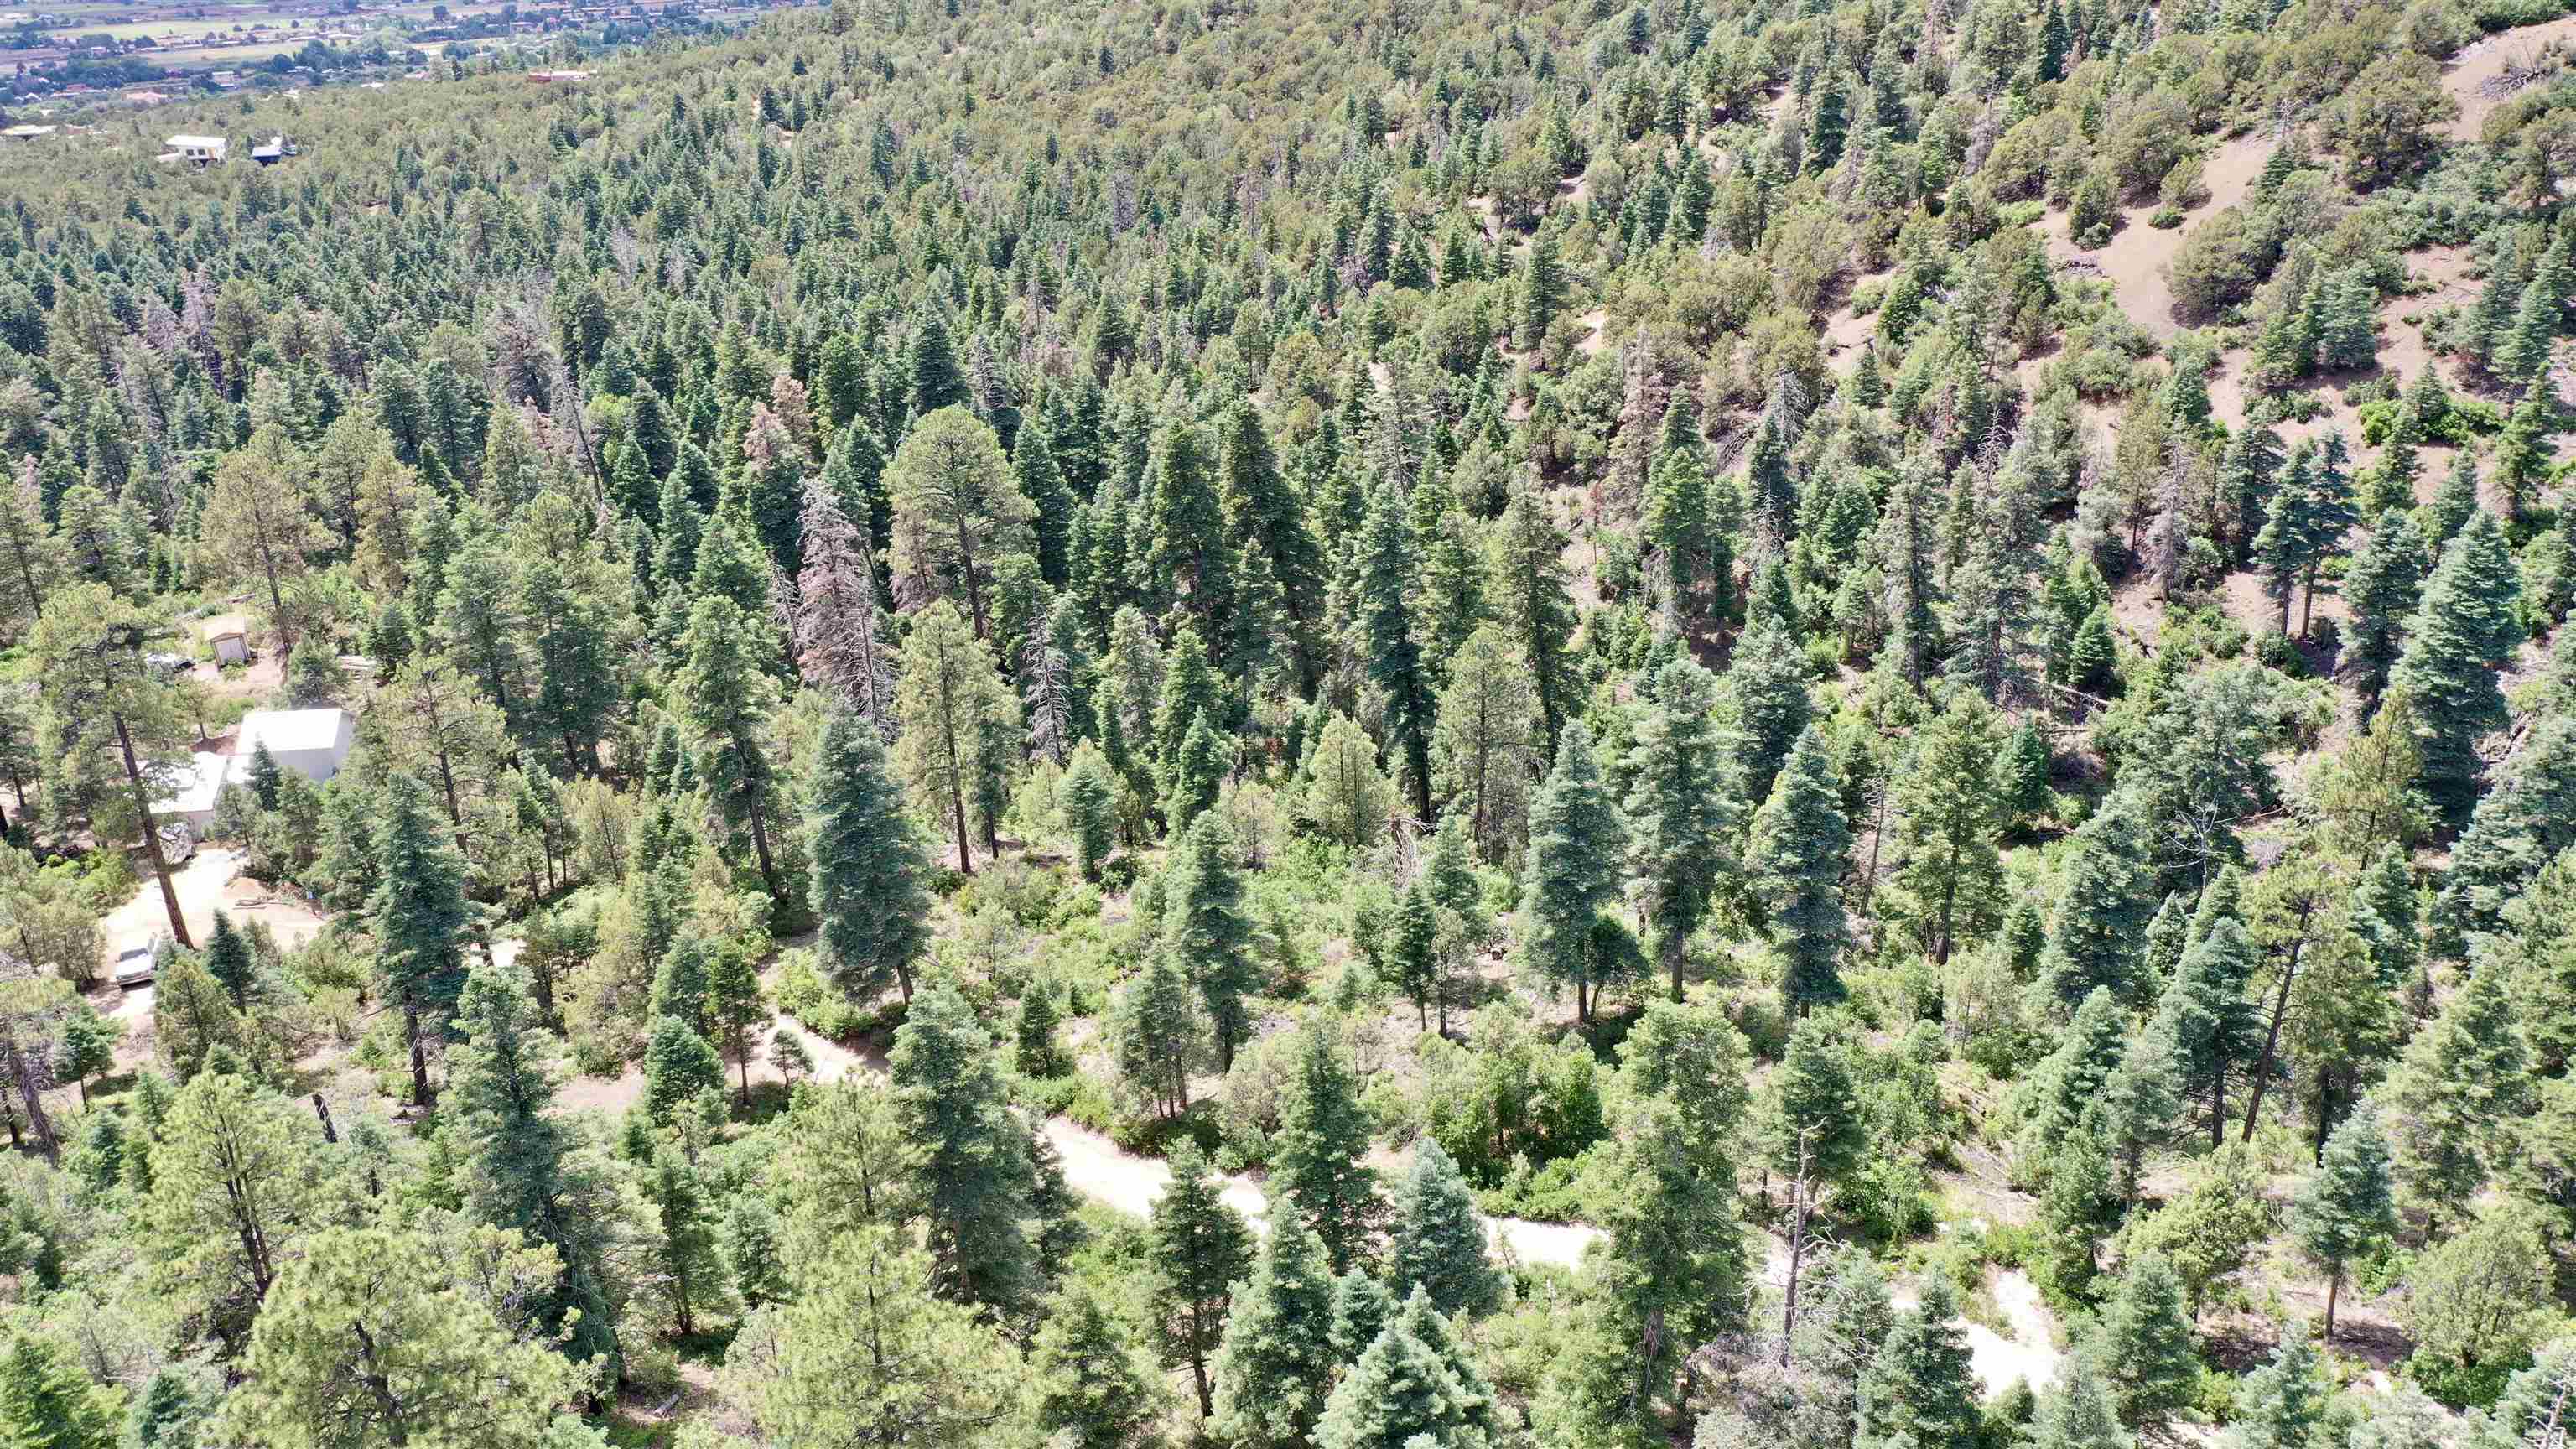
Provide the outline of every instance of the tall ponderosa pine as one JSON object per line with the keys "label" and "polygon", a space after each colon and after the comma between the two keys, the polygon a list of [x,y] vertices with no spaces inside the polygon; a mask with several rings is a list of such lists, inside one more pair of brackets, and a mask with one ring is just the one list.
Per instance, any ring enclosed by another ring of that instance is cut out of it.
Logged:
{"label": "tall ponderosa pine", "polygon": [[1018,705],[1001,682],[988,649],[955,609],[942,601],[916,614],[904,647],[897,708],[904,727],[895,759],[919,803],[953,839],[960,873],[972,873],[969,843],[976,837],[970,810],[979,814],[998,783],[993,777],[1004,756],[1017,754]]}
{"label": "tall ponderosa pine", "polygon": [[1448,683],[1441,696],[1434,740],[1434,771],[1441,789],[1449,796],[1448,816],[1462,815],[1479,849],[1487,860],[1505,860],[1523,844],[1530,793],[1547,749],[1537,695],[1527,666],[1501,626],[1488,623],[1475,630],[1450,662]]}
{"label": "tall ponderosa pine", "polygon": [[1006,554],[1034,552],[1037,508],[1017,486],[992,428],[961,407],[943,407],[923,415],[906,431],[885,476],[893,506],[891,560],[898,604],[908,609],[940,596],[961,598],[978,640],[991,632],[996,572]]}

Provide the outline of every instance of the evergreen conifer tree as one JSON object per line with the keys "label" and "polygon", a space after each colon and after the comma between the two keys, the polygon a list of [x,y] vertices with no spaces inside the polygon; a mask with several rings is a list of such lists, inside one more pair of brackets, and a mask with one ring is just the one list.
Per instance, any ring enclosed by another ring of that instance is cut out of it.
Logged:
{"label": "evergreen conifer tree", "polygon": [[1526,257],[1517,288],[1519,310],[1515,323],[1514,343],[1520,350],[1529,351],[1540,347],[1565,300],[1566,280],[1558,238],[1553,228],[1542,225]]}
{"label": "evergreen conifer tree", "polygon": [[908,1002],[914,990],[913,966],[927,939],[929,860],[919,831],[904,807],[877,728],[853,712],[837,709],[826,722],[808,794],[810,897],[819,922],[826,967],[844,989],[862,997],[894,982]]}
{"label": "evergreen conifer tree", "polygon": [[2149,1036],[2152,1047],[2170,1053],[2179,1086],[2188,1101],[2205,1105],[2212,1149],[2222,1144],[2228,1111],[2227,1087],[2231,1074],[2248,1068],[2256,1046],[2257,1025],[2243,995],[2255,966],[2255,949],[2242,924],[2232,915],[2223,915],[2187,949],[2163,994]]}
{"label": "evergreen conifer tree", "polygon": [[1516,484],[1497,527],[1496,615],[1528,668],[1548,746],[1552,750],[1580,709],[1580,685],[1572,649],[1576,618],[1563,560],[1565,538],[1549,515],[1546,499],[1527,483]]}
{"label": "evergreen conifer tree", "polygon": [[1341,1272],[1368,1255],[1385,1210],[1374,1169],[1364,1165],[1372,1131],[1348,1066],[1320,1022],[1303,1027],[1295,1046],[1294,1069],[1283,1102],[1269,1181],[1271,1191],[1315,1230],[1335,1271]]}
{"label": "evergreen conifer tree", "polygon": [[1172,1181],[1154,1206],[1149,1232],[1153,1311],[1165,1361],[1190,1367],[1203,1419],[1214,1414],[1213,1387],[1208,1370],[1209,1358],[1217,1351],[1232,1292],[1251,1259],[1251,1231],[1239,1213],[1222,1200],[1220,1184],[1210,1174],[1194,1146],[1184,1144],[1171,1155]]}
{"label": "evergreen conifer tree", "polygon": [[2153,909],[2152,878],[2135,801],[2117,793],[2078,830],[2062,871],[2062,891],[2049,927],[2041,971],[2060,1002],[2070,1009],[2097,988],[2107,987],[2124,1002],[2136,1003],[2144,993],[2138,974],[2138,953]]}
{"label": "evergreen conifer tree", "polygon": [[647,1041],[644,1063],[645,1089],[642,1105],[646,1114],[655,1124],[670,1125],[704,1093],[721,1091],[724,1073],[722,1061],[715,1049],[695,1027],[679,1017],[665,1016],[655,1021]]}
{"label": "evergreen conifer tree", "polygon": [[1841,1001],[1847,994],[1839,973],[1839,958],[1850,939],[1841,886],[1850,846],[1850,830],[1842,811],[1832,765],[1819,732],[1811,725],[1801,734],[1752,825],[1746,860],[1768,907],[1771,929],[1779,947],[1784,1000],[1802,1017],[1812,1007]]}
{"label": "evergreen conifer tree", "polygon": [[788,884],[777,867],[772,841],[780,817],[779,772],[768,745],[769,713],[778,700],[774,681],[754,667],[757,655],[741,647],[752,627],[749,616],[730,599],[709,595],[696,602],[681,646],[685,662],[672,682],[698,771],[722,819],[747,831],[761,883],[775,904],[786,904]]}
{"label": "evergreen conifer tree", "polygon": [[2455,818],[2466,818],[2482,766],[2475,749],[2478,739],[2506,723],[2496,673],[2523,638],[2518,616],[2519,580],[2500,524],[2481,510],[2450,543],[2426,587],[2390,677],[2390,691],[2404,696],[2422,728],[2423,781],[2436,802]]}
{"label": "evergreen conifer tree", "polygon": [[1859,1384],[1859,1427],[1854,1443],[1876,1449],[1908,1445],[1934,1449],[1970,1449],[1978,1426],[1976,1386],[1964,1337],[1953,1321],[1957,1312],[1955,1295],[1943,1278],[1929,1280],[1916,1307],[1902,1311],[1881,1349],[1864,1371]]}
{"label": "evergreen conifer tree", "polygon": [[1661,667],[1655,675],[1651,706],[1636,727],[1636,742],[1626,763],[1631,783],[1624,810],[1632,826],[1630,878],[1678,1002],[1689,940],[1709,915],[1719,886],[1733,873],[1732,842],[1744,819],[1736,766],[1716,723],[1717,683],[1707,671],[1684,654]]}
{"label": "evergreen conifer tree", "polygon": [[1627,829],[1601,775],[1589,729],[1578,721],[1568,727],[1558,746],[1556,763],[1539,791],[1531,812],[1531,841],[1521,892],[1523,960],[1528,969],[1553,992],[1573,987],[1579,1019],[1589,1022],[1594,995],[1615,980],[1604,979],[1594,953],[1594,926],[1616,896]]}
{"label": "evergreen conifer tree", "polygon": [[1206,1019],[1191,990],[1189,978],[1173,954],[1159,951],[1119,992],[1107,1031],[1120,1072],[1161,1121],[1176,1121],[1189,1111],[1189,1078],[1205,1067],[1212,1051]]}
{"label": "evergreen conifer tree", "polygon": [[1165,892],[1162,946],[1198,990],[1215,1043],[1220,1070],[1231,1070],[1236,1051],[1249,1039],[1253,1023],[1249,1000],[1261,984],[1258,966],[1253,958],[1254,926],[1244,910],[1242,878],[1233,857],[1233,841],[1222,817],[1212,813],[1201,816],[1183,835],[1172,857]]}
{"label": "evergreen conifer tree", "polygon": [[1323,1244],[1299,1214],[1281,1214],[1257,1249],[1249,1276],[1236,1291],[1212,1368],[1215,1385],[1210,1431],[1220,1440],[1254,1449],[1298,1449],[1312,1432],[1336,1368],[1346,1360],[1336,1355],[1332,1341],[1335,1284],[1325,1262]]}
{"label": "evergreen conifer tree", "polygon": [[1419,589],[1419,557],[1406,521],[1404,497],[1391,482],[1382,486],[1373,502],[1359,544],[1360,616],[1368,677],[1385,698],[1384,730],[1389,751],[1401,761],[1418,820],[1430,821],[1430,744],[1438,706],[1431,673],[1424,658],[1414,613]]}
{"label": "evergreen conifer tree", "polygon": [[71,1353],[50,1340],[21,1332],[0,1358],[0,1429],[17,1449],[112,1449],[119,1441],[114,1395],[93,1384]]}
{"label": "evergreen conifer tree", "polygon": [[1076,864],[1084,879],[1095,881],[1114,844],[1114,797],[1099,749],[1088,741],[1076,751],[1059,787],[1059,802],[1074,844]]}
{"label": "evergreen conifer tree", "polygon": [[920,1189],[939,1292],[955,1299],[998,1307],[1020,1304],[1031,1295],[1040,1273],[1027,1232],[1028,1204],[1036,1181],[1029,1130],[1011,1109],[991,1040],[956,987],[936,979],[918,991],[889,1056],[889,1072],[900,1130],[923,1154]]}
{"label": "evergreen conifer tree", "polygon": [[1031,1417],[1037,1430],[1063,1449],[1122,1449],[1151,1442],[1164,1387],[1131,1341],[1131,1331],[1093,1290],[1070,1287],[1049,1298],[1030,1355]]}
{"label": "evergreen conifer tree", "polygon": [[247,1013],[250,1009],[250,997],[255,985],[255,965],[247,938],[234,928],[225,912],[215,911],[213,925],[204,953],[205,970],[227,991],[237,1011]]}
{"label": "evergreen conifer tree", "polygon": [[2326,1415],[2328,1393],[2317,1351],[2303,1323],[2294,1321],[2284,1325],[2270,1361],[2245,1376],[2238,1398],[2237,1414],[2224,1438],[2228,1449],[2298,1449],[2311,1443]]}
{"label": "evergreen conifer tree", "polygon": [[2546,367],[2531,372],[2524,392],[2511,409],[2496,448],[2494,482],[2505,522],[2518,523],[2536,502],[2550,466],[2554,436],[2559,431],[2557,415],[2558,401]]}
{"label": "evergreen conifer tree", "polygon": [[2342,591],[2355,612],[2345,654],[2364,699],[2374,702],[2381,696],[2402,647],[2404,624],[2417,608],[2424,579],[2426,545],[2409,512],[2392,508],[2378,515],[2378,522],[2346,574]]}
{"label": "evergreen conifer tree", "polygon": [[2527,1050],[2518,1025],[2519,1010],[2508,994],[2504,964],[2491,958],[2475,964],[2433,1020],[2409,1042],[2381,1097],[2400,1192],[2411,1211],[2422,1215],[2429,1239],[2444,1220],[2458,1222],[2487,1178],[2509,1158],[2514,1123],[2532,1109]]}
{"label": "evergreen conifer tree", "polygon": [[[1743,736],[1745,789],[1748,798],[1767,799],[1777,774],[1814,714],[1807,686],[1807,662],[1791,623],[1771,608],[1754,607],[1739,638],[1725,679]],[[1785,592],[1786,574],[1776,561],[1765,562],[1754,584],[1756,600],[1771,592]]]}
{"label": "evergreen conifer tree", "polygon": [[2199,1369],[2181,1281],[2164,1255],[2148,1250],[2126,1264],[2100,1314],[2095,1349],[2108,1374],[2120,1421],[2134,1430],[2159,1430],[2191,1402],[2198,1381]]}
{"label": "evergreen conifer tree", "polygon": [[2395,1232],[2389,1148],[2375,1111],[2366,1106],[2347,1117],[2329,1139],[2319,1165],[2302,1184],[2291,1206],[2291,1227],[2301,1251],[2328,1273],[2328,1288],[2322,1337],[2330,1344],[2338,1295],[2350,1264],[2374,1244]]}
{"label": "evergreen conifer tree", "polygon": [[1486,1256],[1486,1235],[1471,1194],[1454,1161],[1434,1138],[1424,1137],[1417,1146],[1411,1167],[1393,1190],[1385,1271],[1389,1280],[1427,1293],[1435,1310],[1445,1315],[1489,1313],[1501,1305],[1502,1280]]}
{"label": "evergreen conifer tree", "polygon": [[556,1114],[560,1078],[552,1040],[540,1025],[524,964],[484,965],[471,973],[457,1005],[457,1023],[463,1039],[449,1054],[450,1085],[439,1120],[440,1143],[463,1208],[474,1220],[523,1233],[531,1243],[554,1249],[562,1275],[531,1308],[531,1321],[550,1333],[571,1330],[563,1351],[577,1363],[613,1359],[618,1351],[612,1257],[624,1248],[621,1217],[614,1205],[624,1184],[567,1119]]}
{"label": "evergreen conifer tree", "polygon": [[2102,1372],[2090,1355],[2080,1352],[2068,1358],[2057,1382],[2038,1396],[2031,1441],[2035,1449],[2130,1449],[2136,1440],[2119,1419]]}
{"label": "evergreen conifer tree", "polygon": [[388,783],[377,841],[380,884],[368,905],[390,1000],[403,1011],[416,1101],[430,1101],[425,1043],[432,1034],[443,1034],[465,982],[463,943],[472,918],[464,895],[465,869],[441,823],[433,819],[424,790],[410,776],[398,774]]}

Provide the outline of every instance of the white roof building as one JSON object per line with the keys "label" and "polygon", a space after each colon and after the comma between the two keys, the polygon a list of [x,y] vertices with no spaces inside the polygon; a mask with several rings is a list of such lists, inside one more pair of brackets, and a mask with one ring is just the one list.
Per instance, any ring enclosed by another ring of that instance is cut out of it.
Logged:
{"label": "white roof building", "polygon": [[229,147],[228,139],[220,137],[182,134],[170,137],[165,143],[173,154],[190,161],[219,163],[226,159]]}
{"label": "white roof building", "polygon": [[282,768],[291,769],[318,783],[331,779],[345,761],[354,743],[354,719],[348,710],[336,708],[250,711],[241,721],[225,782],[247,784],[255,751],[263,745]]}
{"label": "white roof building", "polygon": [[164,823],[174,820],[185,822],[199,839],[207,835],[230,762],[230,757],[213,753],[192,754],[190,768],[167,797],[155,802],[154,811]]}

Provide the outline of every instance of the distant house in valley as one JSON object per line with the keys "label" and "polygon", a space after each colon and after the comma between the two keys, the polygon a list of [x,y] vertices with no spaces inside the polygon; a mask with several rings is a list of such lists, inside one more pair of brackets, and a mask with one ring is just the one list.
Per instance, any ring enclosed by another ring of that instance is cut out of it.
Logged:
{"label": "distant house in valley", "polygon": [[229,141],[222,137],[182,134],[172,136],[165,142],[169,156],[201,166],[223,163],[228,157]]}

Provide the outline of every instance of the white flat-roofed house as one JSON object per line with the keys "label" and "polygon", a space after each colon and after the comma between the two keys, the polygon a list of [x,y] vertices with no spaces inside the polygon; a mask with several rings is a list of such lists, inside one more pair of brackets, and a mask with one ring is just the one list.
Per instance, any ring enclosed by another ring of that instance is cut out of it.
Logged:
{"label": "white flat-roofed house", "polygon": [[155,816],[163,823],[184,822],[196,838],[203,839],[209,834],[213,816],[231,761],[229,756],[208,752],[192,754],[188,773],[176,782],[169,795],[154,804]]}
{"label": "white flat-roofed house", "polygon": [[230,144],[226,138],[221,137],[182,134],[170,137],[165,143],[170,153],[180,159],[199,165],[222,164],[227,158]]}
{"label": "white flat-roofed house", "polygon": [[248,784],[250,765],[259,747],[263,746],[282,769],[293,770],[318,783],[330,780],[345,761],[354,743],[354,719],[350,712],[337,707],[294,710],[256,710],[242,717],[225,783]]}

